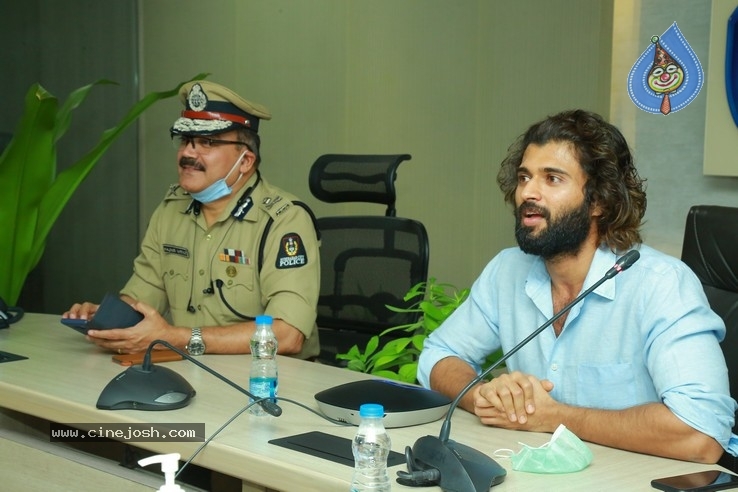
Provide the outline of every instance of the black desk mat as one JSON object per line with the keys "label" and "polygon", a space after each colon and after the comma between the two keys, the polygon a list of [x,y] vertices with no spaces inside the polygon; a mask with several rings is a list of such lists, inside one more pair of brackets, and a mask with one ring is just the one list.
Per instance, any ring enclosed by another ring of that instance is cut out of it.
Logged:
{"label": "black desk mat", "polygon": [[[352,440],[345,438],[315,431],[305,433],[272,440],[268,441],[269,443],[325,459],[352,467],[354,466],[354,461],[352,451]],[[405,457],[400,453],[391,450],[388,460],[388,467],[405,463]]]}

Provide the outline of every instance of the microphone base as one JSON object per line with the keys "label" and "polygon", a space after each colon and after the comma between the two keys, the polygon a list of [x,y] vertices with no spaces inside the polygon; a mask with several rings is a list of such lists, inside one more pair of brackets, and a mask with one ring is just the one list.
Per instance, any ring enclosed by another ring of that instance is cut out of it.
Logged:
{"label": "microphone base", "polygon": [[130,367],[110,381],[103,390],[96,405],[97,409],[116,410],[122,409],[153,410],[157,411],[177,409],[186,406],[195,395],[195,391],[192,387],[181,375],[170,369],[162,366],[152,365],[150,370],[144,370],[141,365],[135,365]]}
{"label": "microphone base", "polygon": [[[412,449],[412,459],[418,462],[425,468],[434,468],[440,472],[440,479],[438,484],[444,492],[488,492],[490,488],[505,481],[506,470],[490,457],[470,447],[451,440],[444,442],[434,436],[429,435],[418,439]],[[417,463],[408,463],[408,469],[417,469]]]}

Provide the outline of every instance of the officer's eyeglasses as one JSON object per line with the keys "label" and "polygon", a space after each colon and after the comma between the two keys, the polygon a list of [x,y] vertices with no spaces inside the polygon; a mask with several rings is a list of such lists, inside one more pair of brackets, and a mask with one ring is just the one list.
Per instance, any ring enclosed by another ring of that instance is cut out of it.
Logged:
{"label": "officer's eyeglasses", "polygon": [[172,135],[173,146],[177,151],[189,145],[201,154],[206,154],[218,147],[224,145],[242,145],[251,150],[247,143],[242,141],[223,140],[200,136]]}

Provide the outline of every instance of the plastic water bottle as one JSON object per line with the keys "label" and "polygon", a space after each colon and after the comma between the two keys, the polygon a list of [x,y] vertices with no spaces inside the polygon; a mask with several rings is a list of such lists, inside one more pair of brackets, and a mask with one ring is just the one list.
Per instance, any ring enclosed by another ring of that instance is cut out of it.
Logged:
{"label": "plastic water bottle", "polygon": [[387,461],[391,448],[391,440],[384,427],[383,421],[384,411],[383,406],[379,404],[362,404],[360,408],[361,421],[356,435],[352,444],[352,449],[355,462],[355,467],[350,492],[388,492],[392,489],[387,468]]}
{"label": "plastic water bottle", "polygon": [[[275,403],[278,389],[277,348],[277,340],[272,329],[273,318],[268,315],[261,315],[256,317],[256,330],[250,341],[250,346],[252,357],[249,385],[249,391],[258,398],[271,398]],[[268,415],[258,403],[250,407],[250,412],[255,415]]]}

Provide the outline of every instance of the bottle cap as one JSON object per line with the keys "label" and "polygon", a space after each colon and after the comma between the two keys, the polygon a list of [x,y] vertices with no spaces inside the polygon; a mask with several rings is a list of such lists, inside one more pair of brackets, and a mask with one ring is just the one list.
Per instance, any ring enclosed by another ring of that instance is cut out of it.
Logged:
{"label": "bottle cap", "polygon": [[382,405],[373,403],[369,403],[360,405],[360,417],[366,417],[383,418],[384,414],[384,409]]}
{"label": "bottle cap", "polygon": [[255,322],[257,325],[262,324],[270,324],[270,326],[273,322],[273,320],[272,316],[268,315],[259,315],[255,317]]}

